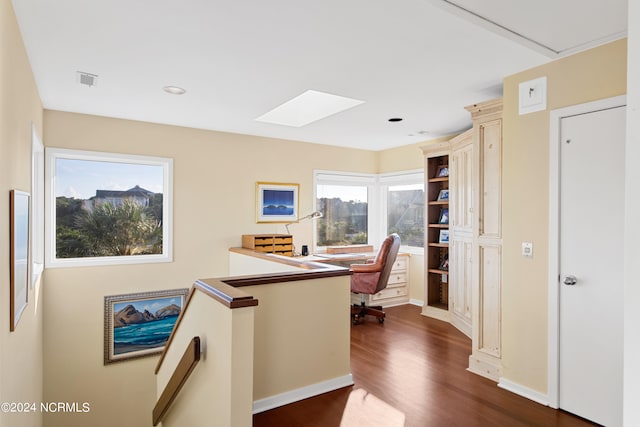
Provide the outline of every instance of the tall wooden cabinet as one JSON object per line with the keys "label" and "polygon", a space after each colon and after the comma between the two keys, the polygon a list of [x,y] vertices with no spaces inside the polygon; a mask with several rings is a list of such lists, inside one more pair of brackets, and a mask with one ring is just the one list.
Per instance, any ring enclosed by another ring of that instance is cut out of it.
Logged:
{"label": "tall wooden cabinet", "polygon": [[473,210],[473,181],[474,167],[472,130],[470,130],[451,140],[450,171],[450,215],[450,273],[453,284],[450,293],[450,322],[470,338],[472,333],[472,262]]}
{"label": "tall wooden cabinet", "polygon": [[[448,321],[472,339],[472,353],[470,357],[469,370],[497,381],[501,372],[501,289],[502,251],[501,208],[502,144],[502,100],[494,100],[465,107],[472,114],[473,128],[446,142],[424,146],[427,218],[425,254],[425,301],[422,314],[439,319]],[[434,196],[443,185],[437,179],[438,165],[446,162],[449,174],[446,181],[449,196],[447,206],[449,218],[446,227],[449,238],[445,249],[437,241],[442,226],[435,212]],[[448,269],[437,268],[442,266],[443,253],[446,253]]]}
{"label": "tall wooden cabinet", "polygon": [[474,211],[478,213],[473,232],[473,263],[472,352],[469,363],[469,370],[498,382],[501,375],[501,311],[502,261],[502,99],[465,107],[471,113],[473,124],[474,160],[477,170],[474,177],[473,192],[478,195],[474,201]]}
{"label": "tall wooden cabinet", "polygon": [[[472,307],[471,276],[469,272],[471,267],[472,194],[473,158],[472,129],[452,139],[439,144],[422,147],[425,154],[426,205],[428,212],[427,219],[425,257],[426,268],[425,277],[425,303],[422,310],[425,315],[450,322],[471,338],[471,317]],[[438,196],[443,188],[448,189],[448,198],[446,202],[438,201]],[[447,164],[447,177],[438,177],[441,164]],[[443,229],[448,235],[448,241],[444,244],[440,238]],[[443,221],[443,212],[447,218]]]}

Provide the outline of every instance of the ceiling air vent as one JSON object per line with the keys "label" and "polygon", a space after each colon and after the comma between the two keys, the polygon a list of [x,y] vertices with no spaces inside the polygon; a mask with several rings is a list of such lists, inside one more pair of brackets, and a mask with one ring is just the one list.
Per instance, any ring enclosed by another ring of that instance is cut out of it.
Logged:
{"label": "ceiling air vent", "polygon": [[79,84],[85,85],[90,87],[98,85],[97,84],[97,75],[78,71],[77,74],[77,80]]}

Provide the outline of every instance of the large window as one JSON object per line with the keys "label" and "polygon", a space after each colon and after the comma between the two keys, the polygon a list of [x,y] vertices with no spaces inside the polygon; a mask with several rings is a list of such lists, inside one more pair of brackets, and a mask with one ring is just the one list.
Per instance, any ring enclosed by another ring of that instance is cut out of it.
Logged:
{"label": "large window", "polygon": [[317,185],[316,209],[324,215],[318,219],[318,245],[323,246],[359,244],[366,244],[368,239],[368,195],[366,186],[344,185]]}
{"label": "large window", "polygon": [[359,244],[366,244],[370,238],[370,207],[373,196],[372,192],[375,184],[375,176],[327,172],[315,172],[315,196],[316,210],[322,212],[322,217],[316,220],[316,246],[320,247]]}
{"label": "large window", "polygon": [[47,266],[51,267],[171,261],[171,191],[172,159],[58,149],[47,149],[47,210],[48,232],[46,245],[47,249]]}
{"label": "large window", "polygon": [[315,171],[315,197],[316,209],[324,215],[315,222],[316,232],[316,248],[322,248],[328,246],[359,244],[369,244],[378,245],[388,234],[399,233],[403,247],[422,249],[424,245],[424,187],[422,171],[412,171],[399,173],[378,175],[368,174],[352,174],[341,172]]}
{"label": "large window", "polygon": [[384,199],[386,207],[386,234],[397,233],[400,237],[403,246],[424,248],[424,190],[423,175],[418,173],[402,174],[381,176],[381,186],[385,194]]}

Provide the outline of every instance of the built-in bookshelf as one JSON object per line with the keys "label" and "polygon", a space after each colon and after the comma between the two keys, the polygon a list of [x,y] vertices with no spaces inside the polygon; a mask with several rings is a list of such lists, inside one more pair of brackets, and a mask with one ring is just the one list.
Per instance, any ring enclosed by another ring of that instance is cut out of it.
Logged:
{"label": "built-in bookshelf", "polygon": [[427,225],[426,268],[427,272],[425,303],[428,308],[442,310],[444,317],[448,309],[449,291],[449,200],[449,155],[441,155],[427,158],[425,167],[426,175]]}

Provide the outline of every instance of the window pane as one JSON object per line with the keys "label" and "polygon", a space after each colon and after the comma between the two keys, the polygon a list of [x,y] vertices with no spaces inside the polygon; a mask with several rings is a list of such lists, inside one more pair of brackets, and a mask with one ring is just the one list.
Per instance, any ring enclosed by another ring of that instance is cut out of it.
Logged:
{"label": "window pane", "polygon": [[49,214],[53,224],[48,246],[47,260],[48,266],[68,266],[148,262],[166,262],[171,260],[170,207],[171,196],[170,191],[171,159],[57,149],[47,150],[50,193],[53,202]]}
{"label": "window pane", "polygon": [[401,239],[402,245],[417,247],[424,247],[424,184],[412,184],[408,185],[390,186],[388,190],[387,199],[387,234],[398,233]]}
{"label": "window pane", "polygon": [[368,240],[367,230],[368,226],[368,198],[367,187],[362,185],[324,185],[318,184],[316,206],[323,216],[317,220],[318,246],[327,246],[357,244],[366,244]]}

